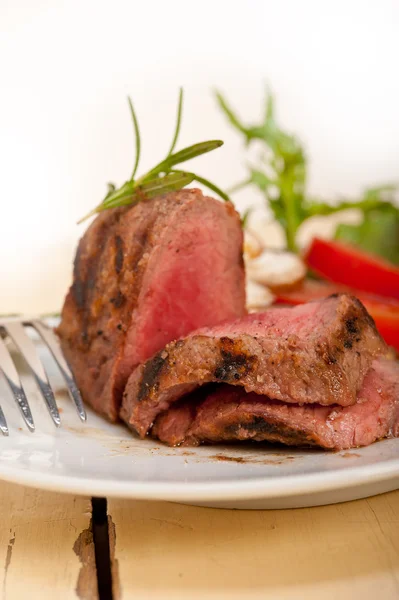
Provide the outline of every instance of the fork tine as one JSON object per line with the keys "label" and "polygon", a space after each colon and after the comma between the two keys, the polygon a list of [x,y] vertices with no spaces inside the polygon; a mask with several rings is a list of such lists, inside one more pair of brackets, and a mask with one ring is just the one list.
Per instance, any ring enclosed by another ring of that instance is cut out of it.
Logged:
{"label": "fork tine", "polygon": [[[11,390],[15,400],[21,412],[23,418],[29,430],[34,432],[35,426],[29,405],[17,371],[6,345],[1,336],[0,337],[0,368]],[[4,434],[3,425],[8,432],[7,425],[3,413],[0,414],[0,429]]]}
{"label": "fork tine", "polygon": [[3,412],[0,406],[0,429],[3,435],[8,436],[9,434],[7,423]]}
{"label": "fork tine", "polygon": [[32,341],[26,333],[23,324],[16,322],[8,322],[4,324],[4,328],[14,342],[31,369],[42,394],[51,417],[55,425],[59,426],[61,422],[59,413],[54,396],[53,392],[50,386],[47,375],[42,364]]}
{"label": "fork tine", "polygon": [[82,421],[86,421],[86,413],[81,396],[80,392],[75,381],[72,373],[62,353],[57,339],[51,328],[50,328],[39,320],[32,320],[31,324],[40,335],[42,339],[46,344],[51,352],[61,372],[67,386],[69,394],[75,405],[80,418]]}

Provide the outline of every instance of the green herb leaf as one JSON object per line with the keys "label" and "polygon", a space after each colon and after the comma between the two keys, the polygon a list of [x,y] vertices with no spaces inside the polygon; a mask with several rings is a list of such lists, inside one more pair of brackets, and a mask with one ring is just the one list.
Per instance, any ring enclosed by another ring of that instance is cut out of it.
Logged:
{"label": "green herb leaf", "polygon": [[224,200],[226,201],[230,201],[230,199],[228,195],[224,192],[217,186],[208,180],[194,173],[189,172],[173,171],[175,173],[179,173],[188,175],[192,176],[192,180],[197,182],[203,185],[211,190],[217,194]]}
{"label": "green herb leaf", "polygon": [[111,194],[115,191],[116,187],[113,183],[109,182],[107,185],[108,192],[106,197]]}
{"label": "green herb leaf", "polygon": [[241,220],[242,228],[245,229],[248,223],[249,218],[253,211],[254,210],[253,207],[248,207],[244,212],[241,217]]}
{"label": "green herb leaf", "polygon": [[204,178],[190,172],[172,169],[174,166],[214,150],[224,143],[220,140],[211,140],[195,144],[173,153],[178,137],[181,126],[183,99],[183,90],[180,88],[175,131],[171,147],[166,158],[145,174],[135,180],[136,173],[139,162],[141,146],[139,127],[132,101],[128,98],[134,128],[136,143],[136,157],[131,179],[127,181],[118,189],[112,184],[108,184],[108,191],[103,201],[85,216],[77,222],[80,223],[91,216],[108,209],[129,205],[148,200],[156,196],[181,189],[195,180],[212,190],[225,200],[230,198],[218,186]]}
{"label": "green herb leaf", "polygon": [[261,171],[256,169],[252,168],[250,172],[251,172],[251,176],[250,181],[259,188],[262,192],[268,192],[272,189],[276,189],[278,186],[278,180],[270,177]]}
{"label": "green herb leaf", "polygon": [[134,128],[135,138],[136,151],[135,158],[135,162],[132,173],[131,177],[131,181],[133,181],[136,174],[139,162],[141,149],[141,142],[139,129],[137,117],[134,108],[133,104],[130,97],[128,97],[128,101]]}
{"label": "green herb leaf", "polygon": [[172,144],[168,153],[168,157],[172,154],[177,142],[180,130],[181,124],[182,113],[183,99],[183,88],[180,88],[179,93],[179,97],[176,122],[175,131],[173,139]]}
{"label": "green herb leaf", "polygon": [[146,201],[160,195],[181,189],[192,182],[195,177],[190,173],[181,172],[177,173],[171,173],[162,177],[157,177],[139,186],[133,186],[130,192],[125,188],[125,193],[116,195],[108,198],[96,208],[98,212],[109,209],[137,203],[141,201]]}
{"label": "green herb leaf", "polygon": [[220,92],[216,91],[215,94],[220,107],[227,117],[233,127],[240,131],[245,135],[247,135],[247,130],[241,123],[238,118],[233,112]]}
{"label": "green herb leaf", "polygon": [[395,265],[399,265],[399,211],[391,206],[391,210],[383,209],[374,209],[365,214],[362,223],[358,225],[352,225],[342,224],[338,225],[335,235],[335,239],[355,245],[367,252],[381,256]]}
{"label": "green herb leaf", "polygon": [[[262,141],[266,147],[262,168],[250,168],[250,176],[249,183],[259,188],[264,194],[266,199],[276,218],[283,228],[285,234],[287,248],[292,251],[296,251],[296,234],[301,222],[303,214],[301,205],[303,201],[303,192],[306,174],[305,165],[305,152],[295,137],[286,133],[280,129],[275,120],[274,111],[274,102],[271,94],[267,94],[264,121],[259,125],[247,127],[241,123],[221,94],[217,93],[217,101],[231,124],[244,135],[247,145],[256,140]],[[238,187],[242,187],[241,183]]]}
{"label": "green herb leaf", "polygon": [[230,199],[228,195],[219,188],[219,187],[208,180],[196,174],[192,174],[194,175],[194,180],[201,184],[205,186],[209,189],[214,192],[225,201],[230,201]]}
{"label": "green herb leaf", "polygon": [[274,121],[274,100],[269,88],[267,85],[266,90],[266,103],[265,118],[265,122],[269,122]]}
{"label": "green herb leaf", "polygon": [[170,171],[173,166],[192,159],[216,149],[223,145],[223,142],[219,140],[212,140],[203,142],[187,147],[180,151],[167,157],[152,169],[148,173],[143,180],[145,180],[157,174]]}

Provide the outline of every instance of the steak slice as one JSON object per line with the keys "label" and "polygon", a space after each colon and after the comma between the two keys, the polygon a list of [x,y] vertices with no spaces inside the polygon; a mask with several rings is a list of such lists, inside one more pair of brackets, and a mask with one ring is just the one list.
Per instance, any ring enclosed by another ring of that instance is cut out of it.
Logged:
{"label": "steak slice", "polygon": [[199,189],[184,189],[134,206],[104,211],[93,222],[80,241],[75,259],[73,283],[66,298],[58,331],[63,351],[72,369],[85,401],[112,421],[117,420],[124,386],[134,367],[150,357],[168,342],[202,326],[215,324],[227,319],[233,319],[245,313],[245,287],[242,254],[242,231],[239,217],[232,205],[204,196]]}
{"label": "steak slice", "polygon": [[159,416],[152,430],[152,435],[171,445],[197,445],[202,442],[212,443],[226,441],[248,440],[278,442],[289,445],[300,446],[315,446],[339,450],[368,445],[382,437],[399,437],[399,363],[384,359],[377,359],[372,365],[358,394],[356,404],[345,407],[335,405],[329,407],[312,404],[302,405],[287,404],[251,393],[247,394],[242,388],[225,385],[220,386],[203,401],[195,402],[189,397],[174,405],[165,413]]}
{"label": "steak slice", "polygon": [[263,313],[246,315],[241,319],[198,331],[183,339],[171,343],[132,373],[125,388],[121,417],[143,437],[148,432],[158,415],[169,408],[170,404],[201,385],[212,382],[225,383],[242,387],[247,391],[289,403],[316,403],[322,405],[337,404],[347,406],[355,403],[357,394],[374,358],[388,351],[373,322],[363,306],[356,298],[346,295],[334,295],[326,299],[291,308],[274,308]]}

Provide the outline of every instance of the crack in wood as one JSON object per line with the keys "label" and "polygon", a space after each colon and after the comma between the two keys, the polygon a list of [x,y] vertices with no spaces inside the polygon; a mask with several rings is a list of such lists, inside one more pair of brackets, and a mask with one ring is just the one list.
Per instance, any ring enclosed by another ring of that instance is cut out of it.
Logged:
{"label": "crack in wood", "polygon": [[82,600],[98,600],[98,591],[96,571],[94,547],[92,529],[92,520],[90,520],[89,527],[81,532],[74,544],[73,549],[82,564],[78,577],[76,588],[76,595]]}
{"label": "crack in wood", "polygon": [[111,559],[109,534],[107,510],[107,502],[106,498],[96,498],[92,497],[92,526],[96,568],[99,600],[113,600]]}
{"label": "crack in wood", "polygon": [[8,544],[5,563],[4,570],[4,576],[3,585],[2,596],[3,600],[7,599],[6,598],[6,592],[7,576],[9,567],[11,562],[12,554],[13,547],[15,543],[15,531],[13,535],[10,539]]}
{"label": "crack in wood", "polygon": [[121,588],[119,574],[119,561],[115,558],[116,540],[116,529],[115,524],[112,519],[111,515],[108,515],[108,526],[109,536],[110,550],[111,568],[112,580],[113,596],[113,600],[120,600],[121,596]]}
{"label": "crack in wood", "polygon": [[120,588],[118,562],[115,557],[115,549],[116,539],[115,526],[111,517],[107,515],[107,504],[105,498],[92,498],[92,517],[88,528],[82,531],[75,543],[73,549],[82,564],[78,577],[76,592],[80,600],[120,600]]}

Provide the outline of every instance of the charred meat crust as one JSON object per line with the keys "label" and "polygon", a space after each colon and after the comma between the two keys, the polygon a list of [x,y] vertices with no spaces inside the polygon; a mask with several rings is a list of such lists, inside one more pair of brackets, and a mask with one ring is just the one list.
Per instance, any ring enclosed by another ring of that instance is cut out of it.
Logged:
{"label": "charred meat crust", "polygon": [[120,290],[118,290],[115,296],[110,298],[110,303],[114,305],[115,308],[121,308],[126,302],[126,295],[122,294]]}
{"label": "charred meat crust", "polygon": [[[74,279],[69,293],[64,304],[61,323],[57,330],[63,351],[73,370],[85,401],[112,421],[117,420],[120,400],[126,379],[122,382],[115,372],[123,350],[125,333],[129,326],[133,307],[137,301],[140,286],[145,270],[145,264],[138,266],[144,254],[148,252],[151,244],[150,231],[155,224],[156,213],[151,213],[140,222],[134,244],[126,234],[128,207],[104,212],[94,221],[79,243],[74,263]],[[128,256],[130,265],[126,265],[125,256]]]}
{"label": "charred meat crust", "polygon": [[233,423],[226,425],[220,437],[226,441],[238,439],[252,439],[258,441],[277,441],[284,444],[304,447],[317,445],[317,440],[311,435],[293,428],[288,427],[280,422],[274,422],[257,415],[243,420],[237,423]]}
{"label": "charred meat crust", "polygon": [[139,402],[143,401],[150,393],[156,393],[159,386],[159,382],[158,380],[161,372],[167,364],[167,351],[162,350],[146,363],[143,372],[137,398]]}
{"label": "charred meat crust", "polygon": [[337,299],[344,296],[348,301],[346,307],[342,314],[341,326],[332,339],[325,344],[321,344],[316,348],[319,354],[328,366],[336,364],[339,358],[346,350],[350,350],[362,341],[365,332],[371,329],[375,335],[379,335],[374,321],[360,301],[355,297],[342,294],[331,294],[329,298]]}
{"label": "charred meat crust", "polygon": [[115,238],[115,258],[114,260],[115,270],[118,275],[120,274],[123,268],[124,256],[124,244],[123,240],[120,235],[116,235]]}
{"label": "charred meat crust", "polygon": [[[80,326],[81,338],[76,346],[83,352],[88,350],[94,336],[91,325],[93,309],[98,309],[99,301],[97,296],[98,292],[98,283],[103,264],[103,257],[106,250],[109,236],[109,230],[115,228],[124,209],[120,209],[110,214],[103,215],[89,227],[92,232],[89,243],[86,235],[80,240],[74,262],[74,278],[65,308],[72,310],[77,309],[77,316]],[[61,324],[57,331],[61,338],[68,338],[65,328]]]}
{"label": "charred meat crust", "polygon": [[237,382],[244,376],[249,374],[253,369],[257,361],[256,357],[248,354],[243,350],[243,346],[240,340],[227,337],[221,337],[219,343],[219,347],[221,360],[220,362],[214,371],[214,376],[217,381],[229,383],[234,380]]}

